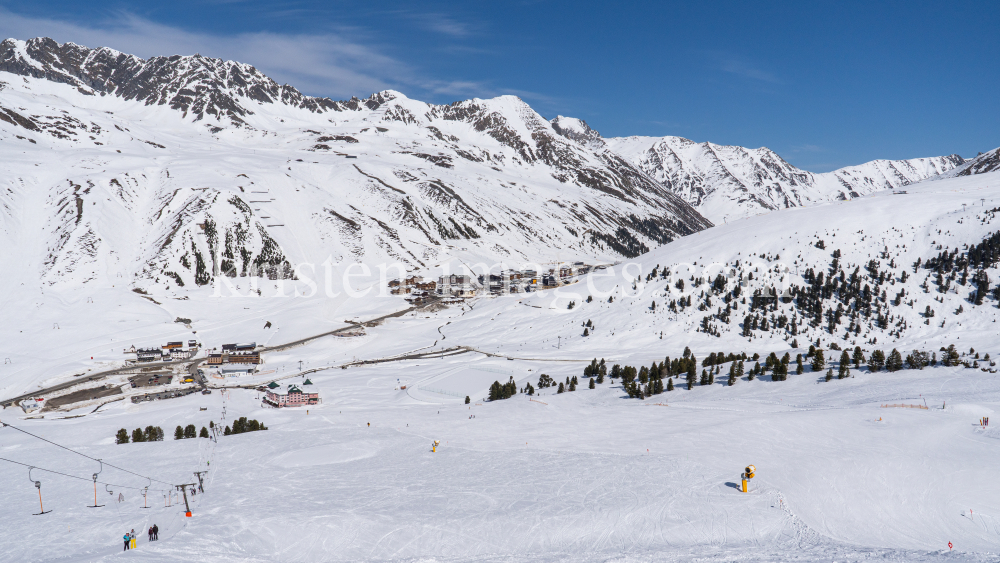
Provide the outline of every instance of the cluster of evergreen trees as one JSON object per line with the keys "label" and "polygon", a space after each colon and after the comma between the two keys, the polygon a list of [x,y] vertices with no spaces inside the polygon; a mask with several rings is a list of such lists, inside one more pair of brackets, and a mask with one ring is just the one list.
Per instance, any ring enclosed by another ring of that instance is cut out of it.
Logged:
{"label": "cluster of evergreen trees", "polygon": [[[131,433],[131,442],[147,442],[162,441],[164,437],[164,433],[161,427],[155,426],[147,426],[145,429],[137,428]],[[116,444],[123,444],[129,443],[130,439],[129,432],[123,428],[116,432]]]}
{"label": "cluster of evergreen trees", "polygon": [[604,359],[602,358],[599,363],[595,357],[591,363],[584,368],[583,376],[588,378],[595,377],[597,378],[597,383],[603,383],[604,378],[607,374],[607,367]]}
{"label": "cluster of evergreen trees", "polygon": [[[779,332],[791,336],[799,334],[804,328],[821,329],[830,334],[842,335],[846,339],[860,335],[864,327],[889,331],[891,336],[898,337],[909,327],[904,315],[894,314],[892,308],[915,303],[904,287],[888,295],[888,286],[907,281],[909,273],[903,269],[898,275],[892,271],[900,267],[885,248],[880,255],[881,260],[870,259],[863,271],[859,265],[849,275],[840,265],[840,250],[834,250],[828,272],[807,268],[803,275],[805,286],[792,285],[781,295],[772,287],[760,287],[741,299],[740,282],[754,280],[753,272],[743,273],[738,260],[731,273],[739,279],[728,292],[728,280],[720,274],[699,297],[698,309],[710,313],[701,319],[698,331],[718,336],[722,336],[717,322],[732,324],[731,313],[742,304],[748,305],[742,318],[741,334],[750,338],[757,332]],[[1000,286],[993,288],[985,269],[1000,263],[1000,231],[964,252],[957,249],[944,252],[924,263],[924,267],[937,271],[938,291],[947,292],[952,281],[972,287],[968,301],[980,306],[988,296],[1000,301]],[[676,312],[692,305],[692,295],[670,302],[669,309]],[[934,313],[927,307],[925,325]],[[683,291],[684,280],[677,280],[675,286]],[[781,304],[791,304],[793,309],[789,313]],[[920,260],[914,266],[915,273],[921,264]],[[713,306],[713,298],[723,300]]]}
{"label": "cluster of evergreen trees", "polygon": [[512,375],[507,383],[501,384],[497,380],[492,384],[489,390],[488,400],[493,401],[507,399],[518,393],[518,388],[512,377]]}
{"label": "cluster of evergreen trees", "polygon": [[[247,420],[247,417],[240,417],[239,419],[235,420],[231,428],[227,425],[224,429],[223,435],[229,436],[228,435],[267,430],[268,428],[263,424],[254,419]],[[203,437],[207,437],[207,430],[203,428],[202,431],[204,435]]]}
{"label": "cluster of evergreen trees", "polygon": [[[176,440],[200,437],[203,438],[209,438],[209,432],[207,428],[203,426],[199,434],[194,424],[190,424],[185,427],[178,425],[175,430],[174,435],[174,439]],[[210,421],[210,425],[211,427],[214,423]]]}
{"label": "cluster of evergreen trees", "polygon": [[[576,376],[571,377],[573,378],[567,377],[566,379],[565,386],[561,381],[559,384],[557,390],[557,394],[576,391],[578,380]],[[590,388],[594,388],[592,385]]]}
{"label": "cluster of evergreen trees", "polygon": [[[935,281],[939,292],[943,293],[947,292],[960,273],[959,285],[965,286],[970,280],[970,267],[973,271],[971,281],[975,288],[969,299],[974,305],[982,305],[985,298],[991,293],[994,299],[1000,300],[1000,284],[990,292],[990,281],[985,269],[994,267],[1000,264],[1000,230],[978,243],[967,247],[966,251],[945,248],[936,256],[923,263],[923,268],[936,272]],[[919,268],[922,262],[918,259],[914,269]]]}

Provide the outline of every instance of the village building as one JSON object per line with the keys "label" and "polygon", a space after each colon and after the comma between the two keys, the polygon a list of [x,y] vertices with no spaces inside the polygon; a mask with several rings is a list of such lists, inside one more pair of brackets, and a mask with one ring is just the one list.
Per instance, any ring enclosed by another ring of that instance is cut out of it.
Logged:
{"label": "village building", "polygon": [[264,402],[269,405],[277,408],[306,406],[318,404],[320,401],[318,392],[305,392],[293,384],[288,386],[287,390],[283,393],[278,390],[277,386],[266,391]]}
{"label": "village building", "polygon": [[150,362],[160,360],[162,356],[160,348],[140,348],[136,350],[137,362]]}
{"label": "village building", "polygon": [[194,351],[192,350],[184,350],[179,348],[175,348],[170,350],[170,356],[172,360],[185,359],[189,358],[193,355]]}
{"label": "village building", "polygon": [[255,365],[261,363],[260,354],[259,352],[246,352],[244,353],[240,353],[228,354],[225,359],[225,363],[236,364],[251,364]]}
{"label": "village building", "polygon": [[434,292],[438,284],[432,280],[426,280],[422,277],[414,275],[410,275],[401,280],[393,280],[387,283],[390,289],[390,293],[395,295],[416,294],[425,294],[428,292]]}
{"label": "village building", "polygon": [[256,366],[252,364],[223,364],[220,369],[220,374],[224,377],[234,377],[253,374],[256,370]]}

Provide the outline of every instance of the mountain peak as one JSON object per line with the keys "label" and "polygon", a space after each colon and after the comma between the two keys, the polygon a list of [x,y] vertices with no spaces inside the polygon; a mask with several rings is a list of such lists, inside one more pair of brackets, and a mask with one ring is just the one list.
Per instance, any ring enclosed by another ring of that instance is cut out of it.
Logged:
{"label": "mountain peak", "polygon": [[797,168],[767,147],[751,149],[668,136],[664,137],[630,137],[607,139],[608,148],[622,155],[668,189],[679,195],[715,223],[770,211],[831,201],[852,199],[881,190],[894,189],[947,172],[962,164],[963,160],[956,155],[895,161],[878,160],[825,173],[814,173]]}
{"label": "mountain peak", "polygon": [[562,136],[594,150],[605,149],[605,143],[599,132],[593,129],[583,120],[578,118],[566,117],[560,115],[550,121],[550,124],[557,133]]}
{"label": "mountain peak", "polygon": [[110,95],[151,105],[166,105],[198,120],[208,117],[244,126],[246,117],[254,113],[250,106],[251,102],[287,105],[315,112],[342,109],[331,99],[305,96],[293,87],[278,84],[251,65],[208,57],[198,54],[187,56],[178,55],[153,57],[147,60],[108,48],[90,48],[67,42],[61,44],[50,38],[39,37],[23,41],[10,38],[0,43],[0,71],[68,84],[89,95]]}

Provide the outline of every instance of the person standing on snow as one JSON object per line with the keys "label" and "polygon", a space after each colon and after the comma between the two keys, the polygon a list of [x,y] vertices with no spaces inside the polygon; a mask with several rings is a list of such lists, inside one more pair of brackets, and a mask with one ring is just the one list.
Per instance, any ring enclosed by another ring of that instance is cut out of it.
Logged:
{"label": "person standing on snow", "polygon": [[153,534],[152,527],[149,527],[147,533],[147,541],[150,542],[152,541]]}
{"label": "person standing on snow", "polygon": [[126,533],[123,537],[124,543],[124,547],[123,551],[128,549],[129,551],[130,547],[131,538],[129,533]]}
{"label": "person standing on snow", "polygon": [[153,532],[153,541],[158,541],[158,527],[155,523],[152,528]]}
{"label": "person standing on snow", "polygon": [[132,529],[130,533],[130,548],[133,549],[136,547],[136,535],[134,529]]}

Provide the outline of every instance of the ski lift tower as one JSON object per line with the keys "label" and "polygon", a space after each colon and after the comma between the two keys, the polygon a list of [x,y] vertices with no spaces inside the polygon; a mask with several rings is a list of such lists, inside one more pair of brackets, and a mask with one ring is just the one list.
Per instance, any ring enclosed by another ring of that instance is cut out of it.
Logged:
{"label": "ski lift tower", "polygon": [[203,482],[203,475],[208,472],[206,471],[196,471],[198,472],[194,472],[199,482],[198,484],[198,488],[201,493],[204,493]]}
{"label": "ski lift tower", "polygon": [[185,512],[185,517],[191,517],[192,513],[189,506],[187,495],[186,496],[187,487],[193,487],[195,486],[194,482],[189,484],[175,485],[176,489],[182,493],[184,498],[186,511]]}

